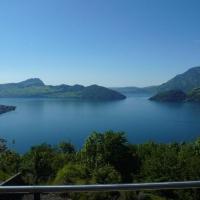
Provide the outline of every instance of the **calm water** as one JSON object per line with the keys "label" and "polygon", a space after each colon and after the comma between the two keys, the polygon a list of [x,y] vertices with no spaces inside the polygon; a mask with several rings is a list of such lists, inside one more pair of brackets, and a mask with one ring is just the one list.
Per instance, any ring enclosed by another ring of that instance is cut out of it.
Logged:
{"label": "calm water", "polygon": [[[51,144],[55,144],[64,139],[69,140],[74,143],[77,147],[82,147],[81,146],[88,135],[93,131],[103,131],[111,129],[118,131],[125,131],[130,142],[136,143],[140,143],[151,140],[162,142],[181,141],[190,140],[194,139],[200,135],[200,105],[187,103],[183,104],[169,103],[159,103],[148,101],[146,97],[130,97],[125,100],[112,102],[85,102],[68,100],[56,99],[0,99],[0,104],[13,105],[17,105],[17,110],[15,111],[0,115],[0,136],[7,139],[10,147],[14,148],[20,152],[24,152],[32,145],[46,142]],[[13,139],[16,141],[15,145],[11,145]]]}

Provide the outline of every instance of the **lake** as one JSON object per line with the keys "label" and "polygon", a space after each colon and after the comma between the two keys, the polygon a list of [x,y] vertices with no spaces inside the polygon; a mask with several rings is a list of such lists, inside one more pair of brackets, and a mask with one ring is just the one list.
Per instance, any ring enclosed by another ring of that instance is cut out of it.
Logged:
{"label": "lake", "polygon": [[[70,140],[78,148],[82,146],[85,140],[91,132],[96,131],[102,132],[107,130],[122,131],[126,132],[128,140],[133,143],[143,143],[151,140],[164,143],[178,141],[185,141],[192,140],[200,136],[200,104],[188,103],[159,103],[149,101],[147,96],[129,96],[126,100],[107,102],[92,102],[58,99],[33,99],[13,98],[15,99],[3,98],[0,99],[0,104],[11,105],[17,106],[16,111],[0,115],[0,137],[7,139],[9,147],[14,149],[21,153],[25,152],[30,146],[46,142],[50,144],[55,144],[63,140]],[[12,144],[12,140],[15,140],[15,144]]]}

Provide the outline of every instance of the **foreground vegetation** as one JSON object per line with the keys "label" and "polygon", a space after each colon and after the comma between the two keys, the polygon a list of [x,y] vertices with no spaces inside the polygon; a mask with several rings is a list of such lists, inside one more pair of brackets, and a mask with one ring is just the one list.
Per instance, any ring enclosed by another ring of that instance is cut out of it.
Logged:
{"label": "foreground vegetation", "polygon": [[[142,182],[170,181],[196,180],[200,179],[200,139],[190,143],[182,143],[160,144],[152,142],[137,145],[128,143],[124,133],[109,131],[104,133],[94,133],[89,136],[80,150],[76,150],[74,146],[69,142],[64,141],[55,146],[44,144],[32,147],[28,152],[23,155],[18,154],[18,153],[7,148],[5,140],[0,139],[0,180],[4,180],[17,172],[21,171],[27,184],[82,184],[105,183],[119,183]],[[110,199],[128,199],[126,200],[137,199],[140,195],[140,199],[165,200],[169,199],[184,200],[200,199],[200,191],[196,190],[170,190],[166,191],[144,192],[143,193],[129,192],[94,193],[68,194],[73,199],[89,199],[93,200]]]}

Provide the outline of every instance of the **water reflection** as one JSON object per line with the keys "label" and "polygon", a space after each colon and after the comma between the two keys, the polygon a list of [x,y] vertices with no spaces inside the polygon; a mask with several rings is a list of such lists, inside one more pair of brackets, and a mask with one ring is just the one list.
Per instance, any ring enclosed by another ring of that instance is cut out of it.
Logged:
{"label": "water reflection", "polygon": [[111,129],[125,131],[130,142],[139,143],[152,140],[163,142],[190,140],[199,136],[200,124],[200,105],[191,103],[160,103],[149,101],[147,96],[134,97],[132,96],[123,101],[101,102],[78,101],[61,99],[0,99],[0,104],[15,105],[17,106],[17,110],[0,116],[0,137],[6,138],[11,142],[14,138],[16,142],[15,147],[18,151],[22,152],[29,148],[32,145],[44,142],[54,144],[64,139],[68,139],[75,143],[77,147],[81,146],[88,135],[93,131],[103,131]]}

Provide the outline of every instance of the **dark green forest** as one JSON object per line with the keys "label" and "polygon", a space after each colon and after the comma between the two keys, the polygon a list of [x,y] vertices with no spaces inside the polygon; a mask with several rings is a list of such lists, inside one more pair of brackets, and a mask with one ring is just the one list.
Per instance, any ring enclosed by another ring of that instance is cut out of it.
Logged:
{"label": "dark green forest", "polygon": [[[173,143],[165,144],[152,142],[148,142],[143,144],[130,144],[123,132],[118,132],[108,131],[104,133],[93,132],[87,139],[81,149],[76,149],[74,145],[68,141],[63,141],[56,145],[43,144],[31,147],[29,151],[22,155],[8,148],[5,140],[0,139],[0,180],[3,181],[18,172],[22,172],[24,180],[27,184],[51,184],[69,184],[126,183],[175,181],[196,180],[200,180],[200,138],[192,142]],[[73,193],[67,195],[72,199],[84,199],[96,200],[111,199],[136,200],[140,195],[140,199],[149,200],[200,200],[200,192],[197,188],[190,190],[173,190],[134,192],[85,193]]]}

